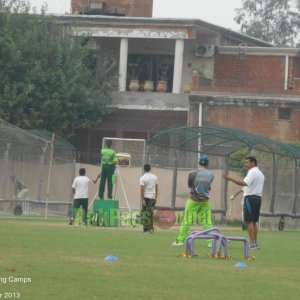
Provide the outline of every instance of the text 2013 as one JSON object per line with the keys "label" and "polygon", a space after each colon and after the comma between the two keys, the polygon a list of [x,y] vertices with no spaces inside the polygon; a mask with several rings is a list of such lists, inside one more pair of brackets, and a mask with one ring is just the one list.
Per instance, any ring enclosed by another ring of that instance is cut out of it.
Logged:
{"label": "text 2013", "polygon": [[21,293],[17,292],[3,292],[5,293],[0,293],[0,299],[17,299],[21,298]]}

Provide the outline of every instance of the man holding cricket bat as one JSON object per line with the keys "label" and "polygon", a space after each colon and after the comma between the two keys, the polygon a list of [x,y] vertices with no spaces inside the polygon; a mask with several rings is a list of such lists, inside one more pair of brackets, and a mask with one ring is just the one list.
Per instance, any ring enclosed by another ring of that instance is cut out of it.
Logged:
{"label": "man holding cricket bat", "polygon": [[245,166],[248,170],[247,176],[243,179],[234,178],[228,175],[223,175],[224,179],[230,181],[234,182],[236,184],[244,187],[244,201],[243,210],[244,220],[247,224],[248,231],[250,242],[250,249],[258,249],[260,248],[257,242],[257,233],[258,231],[257,224],[259,220],[259,217],[261,205],[261,198],[264,184],[265,176],[257,166],[257,162],[256,157],[250,156],[245,159]]}

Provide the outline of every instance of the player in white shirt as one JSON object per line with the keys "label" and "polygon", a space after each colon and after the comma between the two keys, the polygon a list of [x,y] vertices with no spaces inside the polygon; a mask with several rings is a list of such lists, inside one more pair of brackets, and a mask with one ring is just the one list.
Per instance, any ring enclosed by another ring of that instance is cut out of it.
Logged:
{"label": "player in white shirt", "polygon": [[224,174],[224,179],[235,183],[239,185],[244,187],[243,190],[244,201],[243,208],[244,220],[247,224],[248,231],[250,242],[250,249],[259,249],[257,241],[257,231],[258,233],[257,223],[259,222],[259,218],[261,205],[261,200],[265,177],[261,170],[257,166],[257,161],[255,157],[250,156],[245,159],[245,166],[249,171],[244,179],[238,179]]}
{"label": "player in white shirt", "polygon": [[143,232],[147,232],[152,233],[153,231],[153,214],[155,205],[157,200],[158,190],[158,180],[157,176],[151,173],[151,167],[149,164],[145,164],[144,169],[145,173],[144,174],[140,179],[141,194],[142,206],[143,231]]}
{"label": "player in white shirt", "polygon": [[[75,218],[75,216],[80,206],[82,206],[83,212],[83,220],[84,224],[87,224],[87,217],[88,205],[89,191],[90,185],[94,183],[89,177],[85,176],[86,172],[85,168],[81,168],[79,171],[79,176],[76,177],[73,182],[72,187],[73,192],[74,196],[73,205],[73,221]],[[70,224],[70,226],[73,222],[71,219]]]}

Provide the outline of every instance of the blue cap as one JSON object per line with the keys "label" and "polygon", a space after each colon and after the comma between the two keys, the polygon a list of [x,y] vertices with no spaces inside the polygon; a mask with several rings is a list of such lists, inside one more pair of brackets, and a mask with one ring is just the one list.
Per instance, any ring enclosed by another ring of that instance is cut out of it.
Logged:
{"label": "blue cap", "polygon": [[199,164],[206,165],[209,163],[209,160],[207,156],[201,156],[199,160]]}

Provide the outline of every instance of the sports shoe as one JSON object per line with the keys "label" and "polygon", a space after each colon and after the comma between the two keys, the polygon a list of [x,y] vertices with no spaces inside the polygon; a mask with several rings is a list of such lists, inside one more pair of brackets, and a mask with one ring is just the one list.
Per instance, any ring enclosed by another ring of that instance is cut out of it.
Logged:
{"label": "sports shoe", "polygon": [[254,242],[252,242],[251,244],[250,242],[249,249],[256,250],[260,249],[260,247]]}
{"label": "sports shoe", "polygon": [[175,246],[182,246],[185,244],[183,242],[179,242],[175,241],[170,245]]}

